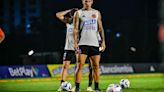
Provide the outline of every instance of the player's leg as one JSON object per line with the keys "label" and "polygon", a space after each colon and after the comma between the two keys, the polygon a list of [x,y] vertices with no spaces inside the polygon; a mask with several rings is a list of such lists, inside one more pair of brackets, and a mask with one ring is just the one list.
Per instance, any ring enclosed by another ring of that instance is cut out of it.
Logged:
{"label": "player's leg", "polygon": [[79,47],[81,51],[81,54],[80,52],[77,65],[75,77],[76,78],[75,82],[76,88],[75,87],[75,92],[79,92],[80,86],[80,82],[81,80],[83,67],[85,63],[87,56],[87,51],[88,47],[86,46],[79,46]]}
{"label": "player's leg", "polygon": [[[83,54],[79,54],[79,62],[77,64],[76,72],[75,76],[76,78],[76,84],[75,82],[76,86],[76,90],[78,90],[80,89],[80,82],[81,80],[83,67],[85,63],[85,61],[87,57],[87,55]],[[79,91],[75,91],[77,92]]]}
{"label": "player's leg", "polygon": [[[64,82],[65,82],[67,74],[68,69],[69,67],[70,61],[63,61],[63,64],[61,74],[61,84]],[[61,85],[60,87],[59,86],[58,91],[62,91]]]}
{"label": "player's leg", "polygon": [[92,66],[92,62],[90,58],[89,60],[89,66],[88,64],[89,68],[89,77],[88,75],[89,80],[88,87],[91,87],[92,85],[93,77]]}
{"label": "player's leg", "polygon": [[[67,76],[67,72],[70,64],[72,55],[72,51],[65,51],[63,58],[63,64],[61,74],[61,84],[64,82],[65,82]],[[58,91],[62,91],[61,85],[60,87],[59,86]]]}
{"label": "player's leg", "polygon": [[91,56],[92,61],[93,65],[94,78],[95,82],[95,89],[97,92],[101,92],[99,89],[99,82],[100,76],[99,65],[100,59],[100,55],[94,55],[96,56]]}
{"label": "player's leg", "polygon": [[61,74],[61,83],[65,81],[67,76],[67,72],[70,64],[70,61],[67,60],[63,62],[63,64]]}
{"label": "player's leg", "polygon": [[92,92],[93,91],[92,87],[93,75],[92,62],[90,58],[89,59],[88,66],[89,70],[88,81],[88,85],[87,90],[88,92]]}
{"label": "player's leg", "polygon": [[95,92],[101,92],[101,90],[99,88],[99,84],[100,74],[99,76],[100,73],[99,68],[99,64],[101,56],[100,57],[99,47],[91,47],[90,56],[92,62],[93,70],[94,77],[95,85]]}
{"label": "player's leg", "polygon": [[[74,81],[76,81],[75,78],[76,80],[75,73],[76,75],[76,71],[78,60],[79,54],[77,53],[75,53],[75,62],[76,60],[75,64],[75,68],[74,77]],[[72,87],[71,92],[75,92],[75,87]]]}

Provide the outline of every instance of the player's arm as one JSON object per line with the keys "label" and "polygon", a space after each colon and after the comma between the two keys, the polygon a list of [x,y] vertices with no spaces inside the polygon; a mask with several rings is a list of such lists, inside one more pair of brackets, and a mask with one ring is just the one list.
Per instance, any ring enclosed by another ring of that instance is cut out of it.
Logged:
{"label": "player's arm", "polygon": [[74,27],[73,31],[74,41],[74,47],[77,51],[78,47],[78,41],[79,29],[78,31],[79,27],[78,29],[79,25],[79,15],[77,11],[76,11],[73,19],[73,23]]}
{"label": "player's arm", "polygon": [[102,51],[104,51],[106,47],[105,41],[105,37],[104,30],[102,25],[102,21],[100,12],[98,12],[98,30],[102,40],[101,47],[102,47]]}
{"label": "player's arm", "polygon": [[73,9],[68,9],[70,10],[61,11],[56,13],[56,17],[62,21],[62,22],[66,23],[64,16],[65,15],[71,11]]}
{"label": "player's arm", "polygon": [[0,43],[5,39],[5,35],[1,28],[0,29]]}

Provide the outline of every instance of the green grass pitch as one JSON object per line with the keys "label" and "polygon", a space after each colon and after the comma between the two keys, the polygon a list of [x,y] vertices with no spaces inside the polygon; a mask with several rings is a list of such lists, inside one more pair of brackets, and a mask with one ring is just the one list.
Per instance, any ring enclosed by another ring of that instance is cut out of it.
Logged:
{"label": "green grass pitch", "polygon": [[[106,88],[107,88],[109,84],[114,83],[119,83],[120,79],[127,78],[130,80],[131,84],[130,88],[126,89],[123,89],[123,92],[164,92],[164,74],[160,73],[152,73],[150,74],[125,74],[105,75],[101,75],[100,84],[100,88],[104,91],[102,92],[106,92]],[[0,92],[58,92],[55,90],[57,90],[60,84],[60,82],[59,78],[20,78],[18,79],[0,79]],[[88,79],[89,78],[85,77],[82,79],[81,86],[81,92],[86,92],[86,90],[88,83]],[[72,77],[68,77],[67,79],[68,79],[67,81],[71,82],[71,83],[74,87],[74,82]],[[94,89],[94,86],[93,87]]]}

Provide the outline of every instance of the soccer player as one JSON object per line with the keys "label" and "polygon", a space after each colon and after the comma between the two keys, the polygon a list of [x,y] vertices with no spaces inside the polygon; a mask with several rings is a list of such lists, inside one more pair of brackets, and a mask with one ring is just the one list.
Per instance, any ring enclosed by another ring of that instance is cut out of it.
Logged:
{"label": "soccer player", "polygon": [[[99,33],[102,39],[101,45],[100,46],[102,49],[102,51],[104,51],[106,47],[105,43],[105,39],[104,32],[101,19],[101,15],[99,11],[92,8],[93,0],[82,0],[83,6],[83,8],[77,11],[76,10],[75,16],[73,21],[74,25],[74,46],[77,51],[79,51],[79,58],[77,67],[76,71],[75,80],[76,87],[75,92],[79,92],[80,90],[80,83],[82,75],[82,70],[85,63],[87,57],[91,58],[92,64],[93,64],[93,68],[95,76],[94,80],[95,82],[95,92],[101,92],[100,88],[99,87],[99,76],[100,78],[99,71],[99,67],[100,57],[99,46],[98,38],[97,34]],[[80,25],[80,29],[79,27]],[[79,37],[79,41],[78,39]]]}
{"label": "soccer player", "polygon": [[5,36],[5,35],[1,28],[0,29],[0,43],[4,40]]}
{"label": "soccer player", "polygon": [[[61,74],[61,84],[64,82],[65,82],[65,81],[67,74],[68,69],[71,61],[74,57],[75,59],[75,51],[74,46],[73,31],[73,16],[76,10],[77,12],[77,9],[75,8],[72,9],[66,10],[65,11],[61,11],[57,13],[56,12],[56,17],[66,24],[67,30],[66,35],[66,39],[64,51],[63,60],[63,64]],[[57,91],[62,91],[61,85]]]}

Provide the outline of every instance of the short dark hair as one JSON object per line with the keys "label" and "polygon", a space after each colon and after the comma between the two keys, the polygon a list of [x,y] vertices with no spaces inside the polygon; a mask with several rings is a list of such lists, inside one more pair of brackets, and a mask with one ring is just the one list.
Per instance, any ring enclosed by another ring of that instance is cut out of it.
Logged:
{"label": "short dark hair", "polygon": [[66,17],[71,17],[75,15],[73,14],[77,11],[74,7],[72,10],[65,15],[63,16]]}

